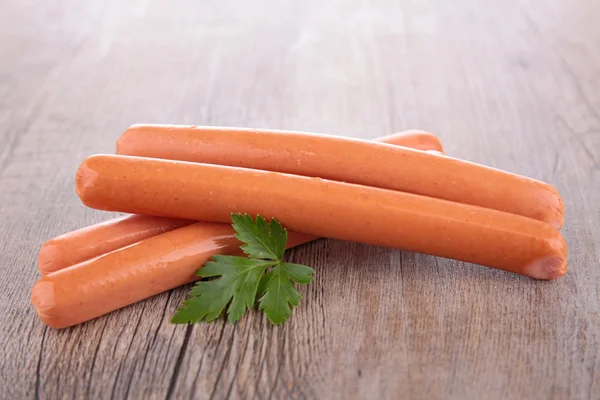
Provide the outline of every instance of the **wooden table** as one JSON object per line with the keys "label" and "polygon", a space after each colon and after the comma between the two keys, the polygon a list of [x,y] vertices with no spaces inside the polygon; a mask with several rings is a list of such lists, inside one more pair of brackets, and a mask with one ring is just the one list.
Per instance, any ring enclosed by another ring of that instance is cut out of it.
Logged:
{"label": "wooden table", "polygon": [[[0,261],[0,399],[48,398],[242,398],[579,399],[600,398],[600,4],[597,0],[417,1],[183,1],[61,1],[7,0],[0,7]],[[141,122],[279,128],[370,138],[414,127],[438,133],[448,154],[543,180],[558,186],[568,210],[564,234],[570,246],[570,273],[556,282],[542,282],[474,265],[384,248],[324,239],[291,251],[290,258],[317,269],[315,282],[301,289],[304,298],[289,324],[274,328],[258,313],[252,313],[235,326],[222,321],[188,327],[170,325],[169,319],[190,288],[178,288],[74,328],[59,331],[44,327],[30,306],[29,291],[38,276],[36,261],[39,245],[50,237],[115,216],[82,207],[74,191],[74,169],[88,154],[113,152],[116,139],[128,125]]]}

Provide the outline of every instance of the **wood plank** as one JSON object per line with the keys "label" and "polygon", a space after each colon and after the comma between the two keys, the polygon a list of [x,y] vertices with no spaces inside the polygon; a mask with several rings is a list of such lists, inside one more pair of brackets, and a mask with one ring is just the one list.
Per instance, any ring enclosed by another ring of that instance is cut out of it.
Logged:
{"label": "wood plank", "polygon": [[[0,264],[6,269],[0,280],[0,398],[378,398],[477,399],[534,398],[579,399],[600,397],[600,149],[600,3],[593,0],[554,0],[543,5],[531,0],[480,2],[473,0],[437,1],[251,2],[177,2],[138,0],[125,7],[119,1],[55,2],[8,0],[0,10],[0,50],[0,232]],[[73,173],[85,155],[114,151],[114,141],[128,125],[139,122],[174,123],[295,129],[367,138],[416,127],[438,132],[449,154],[540,179],[556,185],[565,200],[567,218],[563,232],[570,246],[570,272],[557,282],[541,282],[478,266],[406,252],[325,239],[289,251],[290,260],[311,265],[318,271],[314,283],[301,289],[303,300],[288,325],[273,328],[259,313],[251,313],[234,327],[222,321],[189,327],[171,325],[168,320],[190,287],[175,289],[77,327],[59,331],[42,326],[29,304],[29,290],[37,278],[35,262],[39,245],[49,237],[115,216],[83,208],[74,194]]]}

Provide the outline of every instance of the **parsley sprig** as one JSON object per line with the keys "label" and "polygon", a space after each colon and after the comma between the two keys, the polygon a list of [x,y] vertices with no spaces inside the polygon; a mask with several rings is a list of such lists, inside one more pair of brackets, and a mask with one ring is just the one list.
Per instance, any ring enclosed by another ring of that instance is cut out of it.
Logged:
{"label": "parsley sprig", "polygon": [[191,290],[191,296],[177,311],[171,321],[176,324],[195,323],[203,320],[209,322],[218,318],[227,307],[227,320],[233,324],[258,302],[259,307],[273,324],[283,324],[291,315],[291,306],[298,306],[301,296],[292,283],[307,284],[313,280],[314,269],[306,266],[283,261],[288,235],[287,230],[273,218],[269,223],[262,217],[257,215],[256,220],[246,214],[232,214],[233,227],[236,233],[236,238],[242,242],[241,248],[248,257],[216,255],[195,273],[203,279],[195,284]]}

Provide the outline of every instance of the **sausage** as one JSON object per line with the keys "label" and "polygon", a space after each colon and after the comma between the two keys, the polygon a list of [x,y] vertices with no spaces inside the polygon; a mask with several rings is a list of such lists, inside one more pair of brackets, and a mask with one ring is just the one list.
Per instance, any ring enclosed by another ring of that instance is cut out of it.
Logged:
{"label": "sausage", "polygon": [[[198,222],[187,226],[151,237],[134,244],[41,277],[35,284],[31,293],[32,304],[42,322],[54,328],[63,328],[84,322],[120,308],[197,279],[194,274],[211,256],[219,254],[241,255],[240,244],[234,236],[233,228],[228,224]],[[292,247],[313,239],[309,235],[289,234],[288,247]]]}
{"label": "sausage", "polygon": [[64,234],[49,240],[42,245],[38,258],[38,268],[42,275],[56,271],[139,241],[152,236],[187,225],[193,222],[188,220],[137,215],[131,215],[93,225],[71,232]]}
{"label": "sausage", "polygon": [[469,162],[402,147],[356,139],[305,133],[233,128],[134,125],[122,134],[117,144],[117,154],[199,162],[273,171],[328,179],[407,192],[509,212],[547,222],[559,229],[563,224],[564,204],[556,189],[547,183]]}
{"label": "sausage", "polygon": [[292,231],[424,253],[483,265],[542,279],[554,279],[566,273],[566,244],[562,235],[547,223],[506,212],[402,192],[328,180],[274,172],[196,163],[114,155],[97,155],[87,158],[77,171],[75,190],[84,204],[96,209],[228,223],[232,212],[255,214],[277,219]]}
{"label": "sausage", "polygon": [[[118,138],[116,149],[117,154],[130,155],[143,155],[147,157],[170,159],[184,161],[200,161],[194,153],[194,147],[203,140],[199,135],[199,128],[195,126],[175,125],[164,125],[138,124],[130,127]],[[440,139],[435,135],[426,131],[413,129],[395,133],[374,139],[374,141],[412,148],[418,150],[440,153],[444,152]],[[160,142],[168,141],[168,145],[164,147],[153,141],[156,137],[160,137]],[[276,131],[280,135],[297,134],[297,131]],[[235,128],[212,128],[217,130],[222,129],[226,131],[239,130]]]}
{"label": "sausage", "polygon": [[[154,235],[192,223],[192,221],[153,217],[149,216],[133,215],[94,225],[59,236],[48,241],[42,245],[38,259],[38,268],[42,275],[61,269],[129,245]],[[442,151],[441,143],[436,136],[428,132],[412,130],[389,135],[375,140],[397,145],[416,148],[426,151]]]}

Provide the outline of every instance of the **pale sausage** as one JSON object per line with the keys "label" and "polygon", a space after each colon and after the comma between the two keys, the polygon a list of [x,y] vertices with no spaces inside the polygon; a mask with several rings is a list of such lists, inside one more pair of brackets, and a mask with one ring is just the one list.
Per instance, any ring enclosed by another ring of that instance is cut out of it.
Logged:
{"label": "pale sausage", "polygon": [[49,240],[42,245],[38,259],[38,267],[41,274],[47,274],[92,258],[139,241],[152,236],[187,225],[193,222],[188,220],[138,215],[131,215],[93,225],[61,235]]}
{"label": "pale sausage", "polygon": [[504,211],[548,222],[557,228],[562,227],[564,210],[562,199],[554,187],[543,182],[474,163],[397,146],[358,139],[305,133],[233,128],[136,125],[128,129],[120,138],[117,145],[117,154],[189,161],[266,170],[328,179],[401,191]]}
{"label": "pale sausage", "polygon": [[278,219],[292,231],[419,252],[488,266],[543,279],[557,278],[566,272],[566,244],[561,234],[546,223],[514,214],[407,193],[296,175],[242,168],[134,157],[107,155],[96,155],[86,159],[77,172],[76,190],[83,203],[89,207],[105,210],[228,223],[232,212],[238,212]]}

